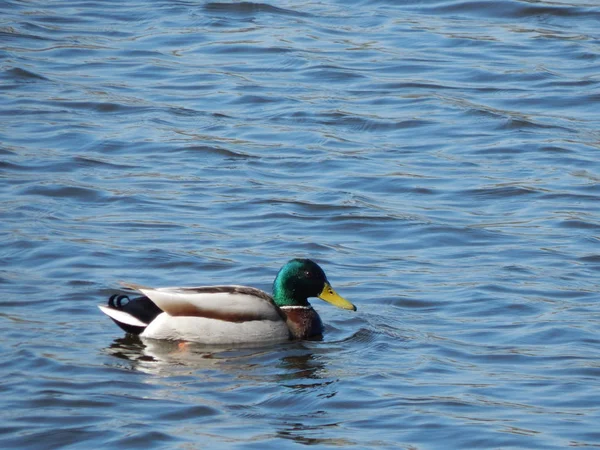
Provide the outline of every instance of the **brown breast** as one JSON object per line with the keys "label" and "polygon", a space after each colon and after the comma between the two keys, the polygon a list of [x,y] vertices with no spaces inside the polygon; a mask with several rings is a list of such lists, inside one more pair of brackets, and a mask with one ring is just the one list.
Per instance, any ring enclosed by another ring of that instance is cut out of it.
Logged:
{"label": "brown breast", "polygon": [[281,310],[285,316],[287,325],[290,330],[293,339],[304,339],[316,336],[321,335],[323,331],[323,326],[320,318],[317,312],[311,307],[282,307]]}

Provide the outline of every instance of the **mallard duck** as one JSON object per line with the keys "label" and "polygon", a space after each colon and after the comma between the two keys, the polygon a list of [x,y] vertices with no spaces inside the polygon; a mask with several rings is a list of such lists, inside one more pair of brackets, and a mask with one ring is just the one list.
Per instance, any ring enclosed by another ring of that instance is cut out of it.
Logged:
{"label": "mallard duck", "polygon": [[272,296],[259,289],[243,286],[216,286],[151,288],[130,284],[123,285],[140,292],[143,296],[132,299],[124,295],[113,295],[108,302],[108,306],[99,305],[100,309],[126,332],[149,338],[190,341],[211,344],[256,343],[308,338],[322,334],[323,326],[320,317],[308,301],[308,297],[317,297],[338,307],[355,311],[356,307],[334,291],[321,267],[310,259],[293,259],[282,267],[274,280]]}

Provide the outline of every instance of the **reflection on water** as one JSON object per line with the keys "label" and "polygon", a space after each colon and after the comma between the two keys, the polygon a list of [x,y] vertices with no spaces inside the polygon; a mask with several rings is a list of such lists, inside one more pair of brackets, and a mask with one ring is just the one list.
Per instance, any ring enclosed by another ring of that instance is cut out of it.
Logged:
{"label": "reflection on water", "polygon": [[[316,359],[311,350],[305,347],[304,342],[293,342],[267,346],[262,345],[232,346],[209,346],[183,341],[166,341],[142,338],[127,334],[123,337],[115,339],[105,352],[114,357],[128,361],[132,370],[163,375],[171,375],[170,371],[177,371],[183,368],[201,371],[207,369],[225,370],[244,380],[252,380],[255,369],[261,372],[255,377],[262,380],[266,372],[259,361],[269,364],[274,371],[268,375],[270,380],[278,382],[291,388],[304,388],[310,385],[285,383],[300,379],[304,380],[319,379],[326,373],[322,359]],[[273,360],[278,355],[279,359]]]}
{"label": "reflection on water", "polygon": [[[328,422],[332,420],[329,414],[319,406],[319,402],[334,398],[338,393],[336,384],[340,381],[328,373],[327,359],[317,354],[303,342],[293,342],[267,347],[228,348],[202,345],[194,343],[160,341],[127,335],[116,340],[104,351],[111,357],[126,361],[128,365],[108,363],[122,369],[137,371],[152,376],[144,381],[153,387],[153,392],[146,391],[146,397],[179,399],[186,398],[186,403],[195,404],[194,414],[220,417],[224,410],[241,420],[262,418],[272,423],[274,436],[304,444],[317,444],[340,445],[351,442],[345,439],[315,437],[323,427],[335,427],[335,422],[311,426],[307,421]],[[189,396],[191,387],[200,384],[205,388],[212,385],[214,390],[211,394]],[[248,391],[258,391],[264,394],[248,396]]]}

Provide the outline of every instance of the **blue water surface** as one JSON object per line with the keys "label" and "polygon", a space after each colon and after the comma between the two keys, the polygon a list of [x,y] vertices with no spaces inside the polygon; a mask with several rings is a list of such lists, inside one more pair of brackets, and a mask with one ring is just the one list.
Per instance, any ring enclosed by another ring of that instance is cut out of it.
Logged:
{"label": "blue water surface", "polygon": [[[459,449],[474,448],[600,448],[600,4],[594,0],[275,1],[271,2],[11,0],[0,2],[0,447],[5,449],[304,448]],[[335,288],[359,307],[356,314],[313,301],[327,327],[322,339],[251,348],[187,346],[129,338],[97,309],[125,280],[151,286],[245,284],[268,290],[280,266],[293,257],[310,257],[321,264]]]}

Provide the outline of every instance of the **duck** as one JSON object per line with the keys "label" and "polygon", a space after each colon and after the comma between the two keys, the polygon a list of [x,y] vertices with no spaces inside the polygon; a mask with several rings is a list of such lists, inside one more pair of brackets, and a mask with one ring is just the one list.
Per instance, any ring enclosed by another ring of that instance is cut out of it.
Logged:
{"label": "duck", "polygon": [[101,311],[107,315],[125,332],[143,338],[195,342],[203,344],[228,344],[259,343],[307,339],[323,335],[323,324],[319,315],[309,302],[308,298],[317,297],[339,308],[356,311],[356,306],[341,296],[333,289],[322,268],[311,259],[291,259],[279,270],[273,283],[271,295],[257,288],[237,285],[225,285],[190,287],[174,287],[152,288],[130,283],[122,283],[126,288],[139,292],[141,296],[130,299],[128,295],[117,294],[110,296],[107,305],[98,305]]}

